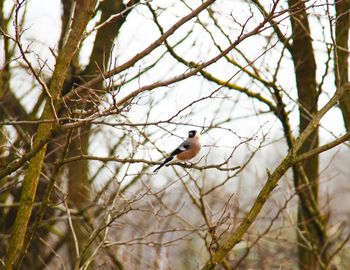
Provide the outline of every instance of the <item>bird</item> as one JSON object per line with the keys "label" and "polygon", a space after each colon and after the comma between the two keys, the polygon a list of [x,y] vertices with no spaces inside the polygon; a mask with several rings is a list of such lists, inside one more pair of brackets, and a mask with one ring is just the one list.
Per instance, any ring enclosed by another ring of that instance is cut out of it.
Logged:
{"label": "bird", "polygon": [[200,135],[196,130],[190,130],[188,133],[188,138],[175,149],[169,156],[169,157],[164,160],[153,172],[156,172],[162,167],[169,162],[174,159],[175,155],[178,160],[184,161],[189,160],[195,157],[200,151],[201,150]]}

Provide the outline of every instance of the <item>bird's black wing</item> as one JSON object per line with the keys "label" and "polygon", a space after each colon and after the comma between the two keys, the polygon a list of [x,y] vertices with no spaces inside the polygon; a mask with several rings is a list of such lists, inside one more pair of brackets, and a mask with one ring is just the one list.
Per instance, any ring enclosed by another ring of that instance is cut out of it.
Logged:
{"label": "bird's black wing", "polygon": [[172,152],[169,157],[154,170],[154,172],[156,172],[167,163],[174,159],[174,155],[175,156],[189,149],[190,149],[190,144],[186,143],[188,142],[184,142]]}
{"label": "bird's black wing", "polygon": [[183,142],[185,143],[183,143],[171,153],[171,156],[174,156],[179,154],[189,149],[190,148],[190,144]]}

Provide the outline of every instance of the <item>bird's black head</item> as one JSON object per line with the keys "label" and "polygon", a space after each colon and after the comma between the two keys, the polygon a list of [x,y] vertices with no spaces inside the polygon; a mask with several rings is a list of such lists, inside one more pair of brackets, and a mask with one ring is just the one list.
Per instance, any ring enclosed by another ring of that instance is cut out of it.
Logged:
{"label": "bird's black head", "polygon": [[188,132],[188,137],[191,138],[196,137],[194,136],[198,133],[197,132],[196,130],[192,130]]}

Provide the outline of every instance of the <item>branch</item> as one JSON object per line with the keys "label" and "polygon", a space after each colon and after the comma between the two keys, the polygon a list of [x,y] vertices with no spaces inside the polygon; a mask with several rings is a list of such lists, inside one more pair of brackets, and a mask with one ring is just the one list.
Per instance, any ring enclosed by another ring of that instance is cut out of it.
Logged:
{"label": "branch", "polygon": [[[94,160],[103,162],[107,162],[112,161],[120,163],[142,163],[150,165],[150,166],[159,165],[162,163],[143,159],[124,158],[112,157],[102,157],[87,155],[81,155],[79,156],[78,156],[67,158],[61,161],[61,164],[63,164],[80,160],[85,159],[90,160]],[[216,164],[203,166],[199,166],[191,164],[189,165],[184,163],[178,162],[174,162],[166,166],[174,165],[179,166],[180,166],[184,168],[192,168],[198,170],[212,169],[216,169],[220,171],[231,171],[236,170],[240,168],[240,166],[239,166],[224,168],[220,167],[224,164]]]}
{"label": "branch", "polygon": [[64,101],[68,101],[68,99],[72,98],[75,94],[79,94],[80,92],[90,88],[96,84],[121,72],[132,66],[137,62],[144,57],[148,55],[155,49],[161,45],[168,37],[174,33],[177,29],[190,20],[195,17],[209,6],[217,0],[207,0],[201,5],[196,9],[187,15],[183,17],[177,22],[167,31],[155,41],[151,44],[145,49],[139,53],[138,53],[133,57],[129,60],[117,67],[116,67],[109,71],[103,73],[83,85],[78,87],[72,91],[64,97]]}
{"label": "branch", "polygon": [[305,141],[310,135],[317,128],[321,118],[335,105],[337,104],[339,100],[346,92],[350,92],[350,83],[349,83],[338,89],[334,95],[322,109],[317,113],[313,117],[308,125],[296,140],[293,146],[289,151],[285,158],[281,162],[272,174],[268,173],[267,180],[257,197],[253,205],[249,211],[245,216],[236,229],[220,246],[218,250],[214,253],[210,261],[209,260],[201,270],[209,270],[214,269],[216,265],[222,262],[227,254],[236,244],[240,242],[243,236],[257,217],[265,203],[277,185],[280,179],[293,164],[293,162],[297,153]]}
{"label": "branch", "polygon": [[32,148],[30,152],[26,153],[19,159],[7,165],[6,168],[0,171],[0,180],[1,180],[8,175],[14,172],[24,165],[24,164],[38,153],[51,139],[55,131],[53,128],[50,133],[37,144]]}
{"label": "branch", "polygon": [[27,65],[29,69],[37,81],[42,87],[42,88],[48,97],[48,99],[50,103],[51,108],[53,112],[54,117],[58,123],[58,117],[55,108],[52,96],[48,87],[44,81],[39,74],[40,73],[37,73],[35,69],[25,54],[29,51],[23,49],[23,47],[21,41],[21,36],[19,24],[18,19],[19,10],[20,10],[22,6],[25,2],[20,2],[18,1],[16,5],[17,5],[15,15],[15,34],[16,38],[12,40],[17,44],[21,55],[23,59]]}
{"label": "branch", "polygon": [[244,40],[261,32],[266,29],[264,27],[268,22],[268,21],[278,15],[274,13],[277,6],[278,1],[277,0],[271,11],[269,15],[251,31],[244,34],[243,33],[237,37],[237,39],[224,50],[219,53],[219,54],[208,61],[196,66],[191,70],[180,75],[174,77],[167,80],[161,81],[156,82],[152,84],[144,86],[138,89],[133,91],[115,104],[119,107],[124,104],[141,93],[147,90],[151,90],[157,87],[166,86],[188,78],[196,74],[205,68],[215,63],[230,52],[233,49]]}
{"label": "branch", "polygon": [[350,132],[347,132],[347,133],[331,142],[317,148],[315,148],[308,152],[301,154],[293,159],[292,163],[295,164],[302,161],[326,151],[340,144],[341,144],[350,139]]}

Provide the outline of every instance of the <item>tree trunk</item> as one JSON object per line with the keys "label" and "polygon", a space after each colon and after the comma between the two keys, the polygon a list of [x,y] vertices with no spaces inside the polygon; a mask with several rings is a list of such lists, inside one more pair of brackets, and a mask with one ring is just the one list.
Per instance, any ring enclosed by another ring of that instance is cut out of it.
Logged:
{"label": "tree trunk", "polygon": [[[335,70],[336,84],[337,88],[338,88],[349,81],[348,67],[349,49],[348,43],[349,39],[350,17],[349,11],[350,9],[350,0],[335,1],[336,13],[336,24],[335,31],[336,35],[335,54]],[[345,126],[347,131],[350,131],[350,93],[346,93],[341,99],[339,103],[340,108],[342,112],[343,117]]]}
{"label": "tree trunk", "polygon": [[[78,75],[76,74],[71,77],[78,77],[83,81],[95,76],[100,72],[106,70],[108,64],[115,38],[117,37],[120,28],[125,21],[128,11],[122,16],[120,16],[98,29],[95,39],[89,62],[84,71]],[[83,210],[90,202],[90,189],[88,165],[88,160],[82,159],[68,164],[68,176],[69,180],[68,184],[69,202],[79,210]],[[88,154],[89,140],[91,132],[91,125],[87,125],[78,129],[73,132],[73,138],[70,144],[68,156],[78,156],[82,154]],[[100,25],[105,22],[112,16],[123,12],[127,7],[122,1],[106,0],[101,3],[100,9],[101,11]],[[86,251],[79,260],[78,265],[85,261],[91,252],[92,247],[85,249],[84,248],[89,238],[88,232],[80,220],[76,221],[73,220],[73,225],[79,245]],[[89,102],[79,104],[79,108],[85,110],[89,110],[95,107],[99,99],[86,98]],[[74,254],[74,246],[73,239],[70,240],[70,254]],[[94,88],[103,89],[103,82],[94,85]],[[77,262],[71,257],[71,264],[77,266]],[[90,213],[86,213],[88,218]],[[137,1],[129,2],[132,4]]]}
{"label": "tree trunk", "polygon": [[[326,252],[325,248],[326,238],[326,234],[323,219],[319,212],[319,156],[316,155],[293,167],[295,188],[299,195],[298,218],[298,250],[299,266],[300,270],[314,270],[321,269],[318,256],[322,260],[326,261]],[[308,20],[308,16],[305,7],[304,1],[298,0],[289,0],[293,38],[292,51],[292,55],[295,71],[298,94],[300,122],[299,131],[302,133],[309,123],[311,118],[317,111],[318,94],[316,84],[316,63],[312,45],[312,40]],[[317,128],[305,142],[300,149],[299,154],[307,152],[317,147],[319,143],[318,130]]]}
{"label": "tree trunk", "polygon": [[[83,1],[81,0],[76,2],[76,7],[74,15],[74,22],[70,34],[64,47],[58,58],[50,85],[50,97],[47,98],[46,104],[40,120],[53,119],[56,113],[52,110],[59,111],[61,104],[59,96],[71,61],[83,37],[83,32],[93,12],[97,0],[91,0]],[[22,251],[25,237],[29,220],[32,210],[37,187],[45,155],[47,144],[30,160],[27,172],[23,181],[20,203],[15,222],[9,242],[9,246],[5,260],[6,269],[12,269],[16,268],[17,260]],[[55,126],[53,123],[40,123],[34,141],[34,147],[38,145],[44,139],[50,135]]]}

